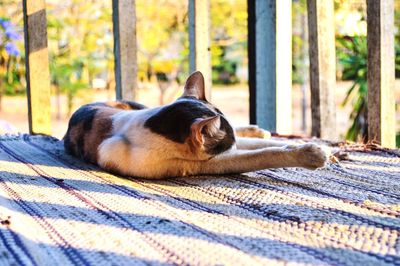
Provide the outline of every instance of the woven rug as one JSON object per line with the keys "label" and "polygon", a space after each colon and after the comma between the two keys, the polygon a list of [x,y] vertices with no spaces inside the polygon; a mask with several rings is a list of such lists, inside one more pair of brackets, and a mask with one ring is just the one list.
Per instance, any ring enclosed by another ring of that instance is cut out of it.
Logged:
{"label": "woven rug", "polygon": [[0,137],[0,265],[298,265],[400,265],[400,156],[398,151],[377,149],[366,151],[360,148],[350,148],[350,159],[316,171],[292,168],[260,171],[242,175],[193,177],[156,181],[122,178],[103,172],[95,166],[86,164],[65,154],[61,142],[49,137],[22,135]]}

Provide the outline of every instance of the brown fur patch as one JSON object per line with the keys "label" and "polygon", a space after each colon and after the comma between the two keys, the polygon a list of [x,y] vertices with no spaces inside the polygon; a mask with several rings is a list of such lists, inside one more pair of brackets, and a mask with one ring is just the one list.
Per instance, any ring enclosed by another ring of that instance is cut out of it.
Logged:
{"label": "brown fur patch", "polygon": [[106,164],[102,166],[104,169],[112,173],[117,174],[121,174],[119,170],[118,172],[118,168],[117,165],[116,165],[112,162],[109,161],[105,163]]}
{"label": "brown fur patch", "polygon": [[[85,160],[93,163],[97,163],[98,155],[98,146],[107,138],[112,134],[112,120],[111,116],[123,110],[133,110],[129,104],[122,102],[109,102],[107,103],[100,103],[90,104],[83,106],[75,112],[73,116],[71,117],[68,130],[64,139],[64,144],[67,152],[84,159]],[[132,102],[131,104],[136,104]]]}
{"label": "brown fur patch", "polygon": [[69,129],[68,133],[67,133],[70,140],[70,148],[72,153],[76,155],[80,155],[81,151],[80,153],[79,146],[82,150],[83,148],[84,147],[80,147],[81,141],[82,143],[84,136],[83,123],[80,123]]}
{"label": "brown fur patch", "polygon": [[91,130],[85,133],[84,138],[85,138],[84,145],[84,158],[90,162],[97,163],[98,153],[98,147],[106,138],[110,137],[112,130],[112,121],[111,116],[116,113],[121,111],[113,108],[99,108],[93,120]]}
{"label": "brown fur patch", "polygon": [[129,101],[109,101],[104,104],[109,107],[116,108],[124,110],[138,110],[147,108],[143,105],[135,102]]}
{"label": "brown fur patch", "polygon": [[109,107],[116,108],[124,110],[132,110],[132,108],[127,104],[122,102],[114,101],[109,101],[111,102],[106,102],[105,105]]}
{"label": "brown fur patch", "polygon": [[64,138],[64,145],[67,152],[93,163],[97,163],[98,153],[98,146],[107,138],[111,135],[112,127],[112,121],[111,116],[123,110],[138,110],[147,108],[144,105],[130,101],[111,101],[103,103],[94,103],[85,105],[78,109],[72,116],[70,120],[68,130]]}

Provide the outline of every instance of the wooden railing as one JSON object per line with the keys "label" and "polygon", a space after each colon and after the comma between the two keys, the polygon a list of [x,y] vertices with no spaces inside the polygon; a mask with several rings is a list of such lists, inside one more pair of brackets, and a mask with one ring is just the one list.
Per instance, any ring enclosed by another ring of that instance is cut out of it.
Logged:
{"label": "wooden railing", "polygon": [[[291,0],[248,0],[248,42],[250,105],[250,122],[270,130],[282,133],[291,133],[292,115],[291,104],[291,38],[292,34],[291,21]],[[384,146],[395,147],[394,63],[394,0],[367,0],[368,46],[368,111],[369,138],[379,142]],[[335,118],[335,63],[334,9],[333,0],[307,0],[308,11],[312,124],[312,135],[323,138],[336,139]],[[23,0],[27,83],[30,133],[35,134],[39,133],[50,134],[50,88],[47,43],[45,0]],[[137,57],[135,0],[113,0],[114,45],[116,92],[116,99],[134,99],[137,83]],[[201,70],[206,77],[207,96],[211,97],[210,20],[210,0],[189,0],[189,11],[190,71]]]}

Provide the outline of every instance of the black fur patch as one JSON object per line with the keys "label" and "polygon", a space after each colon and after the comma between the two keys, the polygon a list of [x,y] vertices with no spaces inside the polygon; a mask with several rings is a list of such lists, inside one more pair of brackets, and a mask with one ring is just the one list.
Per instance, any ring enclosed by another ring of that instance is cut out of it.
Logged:
{"label": "black fur patch", "polygon": [[196,97],[192,96],[182,96],[177,100],[184,99],[190,99],[196,101],[201,102],[207,105],[213,110],[219,114],[223,116],[223,114],[218,108],[214,106],[206,100],[197,99]]}
{"label": "black fur patch", "polygon": [[70,154],[74,154],[74,151],[73,150],[71,141],[68,131],[67,132],[63,139],[64,141],[64,147],[67,153]]}
{"label": "black fur patch", "polygon": [[[67,132],[64,138],[64,146],[67,152],[80,156],[84,156],[83,146],[84,148],[84,136],[86,132],[90,131],[92,127],[92,123],[97,111],[96,107],[105,105],[102,103],[94,103],[92,104],[85,105],[81,107],[74,113],[70,119]],[[83,132],[77,136],[75,136],[76,146],[74,149],[73,144],[71,141],[70,130],[80,124],[81,124],[84,132]]]}
{"label": "black fur patch", "polygon": [[[193,97],[182,97],[172,104],[161,108],[157,113],[152,116],[145,122],[144,126],[148,128],[153,132],[161,135],[173,141],[180,143],[184,143],[189,136],[191,126],[197,118],[209,117],[217,115],[217,113],[206,106],[203,101],[198,100]],[[230,148],[235,141],[233,130],[225,118],[221,116],[221,124],[220,129],[226,132],[226,136],[207,152],[214,155],[222,152]]]}
{"label": "black fur patch", "polygon": [[92,126],[92,122],[94,118],[97,111],[97,107],[106,105],[103,103],[93,103],[91,104],[85,105],[81,107],[71,116],[68,127],[71,128],[76,126],[81,123],[83,123],[83,127],[85,131],[87,131],[91,130]]}
{"label": "black fur patch", "polygon": [[157,113],[152,116],[145,122],[144,126],[148,128],[152,131],[161,135],[173,141],[180,143],[184,143],[190,133],[190,127],[196,118],[209,117],[216,115],[213,111],[209,109],[203,104],[195,100],[189,99],[181,99],[170,105],[161,108]]}
{"label": "black fur patch", "polygon": [[84,144],[85,146],[85,139],[84,134],[82,134],[78,136],[76,147],[77,149],[77,155],[83,158],[85,157]]}

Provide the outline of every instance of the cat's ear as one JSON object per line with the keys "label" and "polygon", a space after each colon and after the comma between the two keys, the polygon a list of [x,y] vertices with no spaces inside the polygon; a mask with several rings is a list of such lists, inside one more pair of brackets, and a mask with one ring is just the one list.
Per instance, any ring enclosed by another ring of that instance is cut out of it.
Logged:
{"label": "cat's ear", "polygon": [[200,71],[196,71],[190,75],[186,81],[184,88],[184,92],[183,97],[187,96],[191,96],[196,98],[202,100],[206,101],[205,94],[205,85],[204,78],[201,72]]}
{"label": "cat's ear", "polygon": [[220,116],[216,115],[216,116],[205,118],[199,118],[195,120],[191,126],[191,133],[190,137],[193,144],[194,143],[198,147],[204,144],[204,135],[211,136],[212,136],[218,132],[219,132],[220,122]]}

